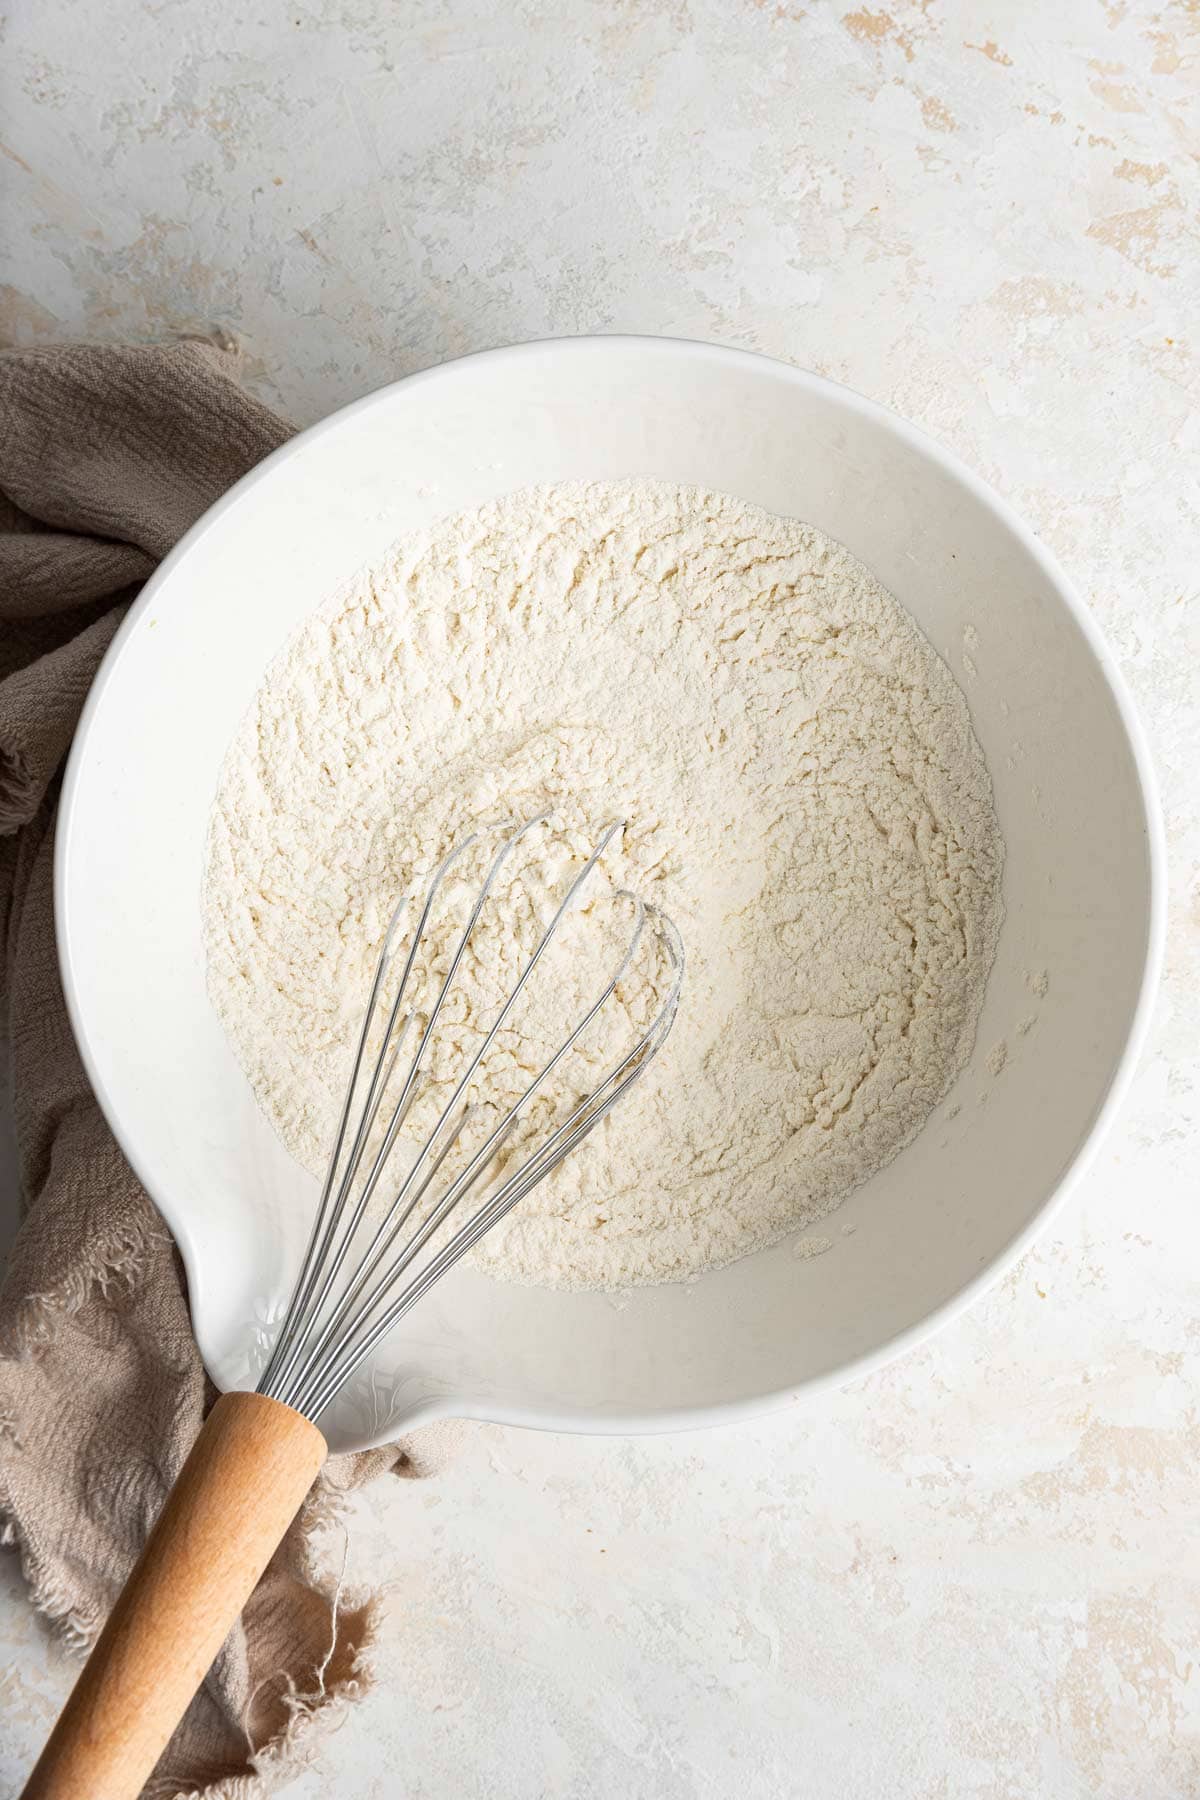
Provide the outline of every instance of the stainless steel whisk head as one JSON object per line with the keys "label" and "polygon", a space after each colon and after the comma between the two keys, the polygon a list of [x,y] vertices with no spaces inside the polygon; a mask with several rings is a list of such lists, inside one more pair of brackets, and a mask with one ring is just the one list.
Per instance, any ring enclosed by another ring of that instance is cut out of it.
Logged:
{"label": "stainless steel whisk head", "polygon": [[[419,1093],[449,1000],[489,899],[517,845],[548,822],[541,816],[508,832],[491,860],[465,924],[453,939],[447,969],[424,1010],[412,996],[437,901],[454,867],[481,836],[477,832],[456,845],[434,871],[410,935],[394,994],[391,977],[405,940],[406,897],[392,915],[378,959],[310,1239],[283,1324],[257,1389],[315,1420],[398,1321],[461,1258],[579,1145],[647,1068],[672,1029],[685,965],[679,934],[664,913],[626,893],[634,922],[619,959],[594,1000],[479,1143],[454,1154],[469,1124],[487,1110],[469,1096],[477,1077],[486,1080],[486,1060],[532,976],[622,823],[607,825],[565,892],[480,1041],[466,1057],[439,1116],[387,1200],[385,1182],[396,1145]],[[664,991],[648,1024],[540,1142],[501,1167],[501,1149],[629,974],[649,928],[663,947]],[[378,1194],[386,1201],[378,1225],[367,1214]],[[367,1044],[383,1022],[378,1051],[372,1059]],[[469,1214],[447,1237],[448,1221]]]}

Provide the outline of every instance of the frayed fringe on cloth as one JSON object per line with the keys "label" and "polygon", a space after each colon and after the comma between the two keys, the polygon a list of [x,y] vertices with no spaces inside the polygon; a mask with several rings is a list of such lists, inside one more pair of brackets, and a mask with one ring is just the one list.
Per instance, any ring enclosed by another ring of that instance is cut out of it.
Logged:
{"label": "frayed fringe on cloth", "polygon": [[142,1275],[151,1244],[168,1245],[172,1242],[164,1229],[146,1230],[123,1224],[89,1251],[58,1285],[45,1291],[31,1293],[16,1302],[5,1325],[4,1338],[0,1345],[0,1362],[27,1358],[52,1341],[59,1317],[77,1315],[96,1293],[110,1305],[119,1295],[132,1293]]}

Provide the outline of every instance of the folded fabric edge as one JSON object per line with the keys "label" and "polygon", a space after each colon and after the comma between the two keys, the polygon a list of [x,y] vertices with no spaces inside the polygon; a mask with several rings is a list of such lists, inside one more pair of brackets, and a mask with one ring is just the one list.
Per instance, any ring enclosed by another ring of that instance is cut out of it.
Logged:
{"label": "folded fabric edge", "polygon": [[[5,1364],[28,1359],[53,1338],[57,1319],[78,1312],[95,1289],[107,1295],[117,1283],[132,1288],[140,1275],[149,1245],[157,1233],[123,1224],[91,1248],[82,1264],[55,1289],[23,1296],[13,1307],[4,1342],[0,1344],[0,1384]],[[79,1610],[53,1576],[19,1523],[2,1461],[5,1443],[19,1447],[20,1441],[16,1418],[6,1403],[0,1386],[0,1546],[16,1549],[32,1606],[50,1625],[53,1637],[72,1653],[85,1653],[101,1629],[99,1618]]]}

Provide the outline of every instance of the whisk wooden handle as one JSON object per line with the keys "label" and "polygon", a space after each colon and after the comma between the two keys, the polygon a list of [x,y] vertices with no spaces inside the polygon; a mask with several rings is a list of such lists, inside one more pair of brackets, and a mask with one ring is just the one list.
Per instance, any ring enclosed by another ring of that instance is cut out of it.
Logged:
{"label": "whisk wooden handle", "polygon": [[325,1459],[328,1447],[318,1427],[289,1407],[257,1393],[229,1393],[215,1405],[24,1790],[24,1800],[135,1800]]}

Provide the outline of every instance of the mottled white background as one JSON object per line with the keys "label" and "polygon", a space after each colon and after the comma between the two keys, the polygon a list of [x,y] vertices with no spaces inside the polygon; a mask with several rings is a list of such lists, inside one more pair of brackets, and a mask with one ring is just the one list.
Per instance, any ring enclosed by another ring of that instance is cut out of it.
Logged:
{"label": "mottled white background", "polygon": [[[1164,789],[1174,891],[1167,979],[1134,1093],[1077,1202],[1037,1253],[936,1344],[802,1412],[707,1436],[603,1443],[468,1426],[457,1462],[427,1483],[378,1487],[360,1502],[349,1575],[395,1583],[379,1687],[288,1791],[292,1800],[616,1795],[634,1800],[793,1796],[816,1800],[1177,1800],[1200,1793],[1200,1132],[1197,1125],[1200,634],[1197,630],[1200,20],[1194,5],[1116,0],[920,0],[853,11],[817,0],[403,4],[388,0],[216,6],[197,0],[18,0],[0,51],[4,257],[0,302],[8,342],[223,326],[242,336],[255,389],[301,424],[392,377],[473,348],[546,334],[615,329],[695,335],[758,348],[837,377],[927,426],[1005,492],[1065,562],[1115,645],[1149,727]],[[13,1558],[0,1559],[0,1790],[10,1792],[44,1734],[70,1671],[23,1605]]]}

